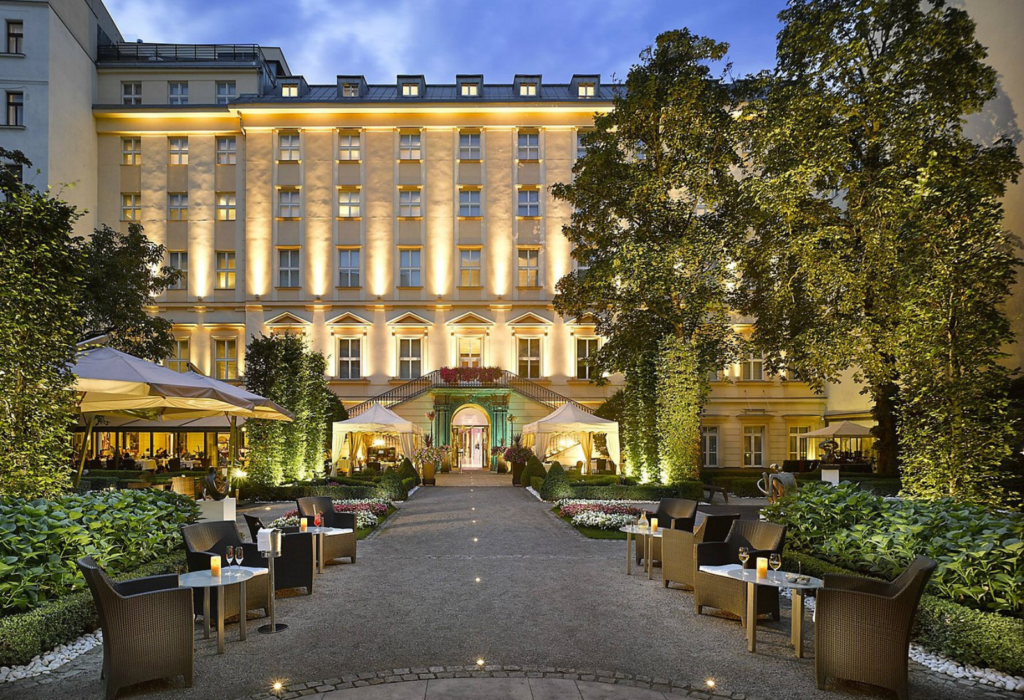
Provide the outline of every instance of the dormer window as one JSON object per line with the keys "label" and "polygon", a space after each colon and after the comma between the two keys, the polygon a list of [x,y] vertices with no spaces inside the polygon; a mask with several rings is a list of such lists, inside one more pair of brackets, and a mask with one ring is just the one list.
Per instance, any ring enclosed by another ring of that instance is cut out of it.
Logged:
{"label": "dormer window", "polygon": [[470,83],[462,83],[461,88],[461,97],[477,97],[479,94],[479,85],[476,83]]}
{"label": "dormer window", "polygon": [[520,96],[525,97],[533,97],[537,96],[537,83],[527,83],[523,82],[525,83],[520,83],[519,90]]}
{"label": "dormer window", "polygon": [[415,97],[419,96],[419,85],[416,83],[402,83],[402,97]]}
{"label": "dormer window", "polygon": [[284,84],[282,87],[282,96],[291,98],[298,97],[299,93],[299,88],[298,84]]}
{"label": "dormer window", "polygon": [[587,99],[594,98],[596,87],[594,83],[579,83],[577,87],[578,91],[578,97],[582,99]]}
{"label": "dormer window", "polygon": [[342,96],[348,98],[353,98],[359,96],[359,85],[354,83],[344,83],[342,86]]}

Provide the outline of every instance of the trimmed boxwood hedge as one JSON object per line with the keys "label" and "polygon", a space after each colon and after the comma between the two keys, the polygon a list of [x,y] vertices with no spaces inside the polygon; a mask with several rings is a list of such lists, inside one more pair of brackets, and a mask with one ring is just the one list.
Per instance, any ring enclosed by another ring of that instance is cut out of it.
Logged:
{"label": "trimmed boxwood hedge", "polygon": [[520,484],[524,487],[532,484],[532,479],[538,477],[542,479],[547,476],[547,471],[538,458],[531,456],[526,465],[520,477]]}
{"label": "trimmed boxwood hedge", "polygon": [[531,478],[530,485],[533,489],[533,490],[539,494],[542,492],[545,479],[544,477],[538,477],[536,476]]}
{"label": "trimmed boxwood hedge", "polygon": [[358,486],[285,485],[281,486],[243,485],[239,487],[243,498],[262,502],[293,501],[300,497],[315,496],[328,496],[334,499],[374,498],[380,496],[378,486],[365,483]]}
{"label": "trimmed boxwood hedge", "polygon": [[703,496],[703,483],[698,481],[685,481],[675,484],[646,484],[630,486],[621,485],[607,486],[594,486],[587,484],[571,484],[572,498],[601,500],[632,500],[655,501],[665,498],[684,498],[699,501]]}

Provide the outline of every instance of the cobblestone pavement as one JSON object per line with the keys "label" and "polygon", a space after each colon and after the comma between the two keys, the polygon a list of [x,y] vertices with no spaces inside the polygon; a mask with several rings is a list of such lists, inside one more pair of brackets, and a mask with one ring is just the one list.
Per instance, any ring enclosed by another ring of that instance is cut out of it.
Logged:
{"label": "cobblestone pavement", "polygon": [[[573,681],[582,697],[627,700],[614,686],[637,687],[675,697],[679,690],[709,698],[706,679],[715,679],[717,697],[840,700],[845,697],[890,697],[867,687],[838,683],[830,693],[816,690],[812,658],[796,659],[788,643],[789,609],[784,607],[782,621],[759,626],[757,654],[748,654],[739,622],[712,615],[694,616],[691,594],[665,588],[636,571],[626,577],[623,542],[585,539],[522,489],[472,486],[423,488],[379,529],[359,545],[359,563],[332,566],[317,580],[313,596],[298,595],[278,598],[277,617],[290,628],[271,637],[255,633],[262,620],[250,620],[248,641],[239,642],[237,625],[228,625],[226,654],[216,655],[216,641],[197,634],[195,685],[184,689],[180,679],[147,683],[122,691],[119,698],[150,697],[172,700],[225,700],[266,696],[275,681],[283,682],[283,696],[342,700],[372,697],[334,694],[363,685],[396,686],[377,698],[440,697],[441,688],[452,697],[473,697],[439,681],[520,674],[525,678]],[[97,648],[50,675],[0,685],[2,700],[101,700],[104,689],[99,677],[101,651]],[[1022,698],[1017,693],[999,693],[911,667],[912,695],[921,699]],[[487,691],[490,700],[517,696]],[[807,640],[807,657],[813,657],[813,644]]]}

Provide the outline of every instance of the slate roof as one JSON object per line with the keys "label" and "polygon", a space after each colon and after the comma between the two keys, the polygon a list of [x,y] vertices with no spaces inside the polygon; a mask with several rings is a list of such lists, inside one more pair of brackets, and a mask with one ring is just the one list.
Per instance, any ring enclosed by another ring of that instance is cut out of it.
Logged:
{"label": "slate roof", "polygon": [[411,97],[400,96],[398,85],[368,85],[364,96],[356,97],[340,97],[337,85],[310,85],[308,93],[300,97],[283,97],[276,95],[240,95],[231,105],[295,103],[352,103],[357,104],[390,102],[410,104],[446,102],[468,104],[480,103],[539,102],[606,102],[612,100],[616,86],[611,84],[601,84],[597,97],[582,99],[572,94],[570,84],[541,84],[538,96],[521,97],[516,94],[512,84],[485,84],[481,86],[480,95],[475,97],[462,97],[457,85],[426,85],[423,96]]}

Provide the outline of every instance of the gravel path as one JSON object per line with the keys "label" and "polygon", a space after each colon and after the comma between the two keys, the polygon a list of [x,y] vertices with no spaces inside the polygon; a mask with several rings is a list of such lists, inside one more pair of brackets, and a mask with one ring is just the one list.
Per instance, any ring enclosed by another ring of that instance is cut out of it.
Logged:
{"label": "gravel path", "polygon": [[[521,489],[471,486],[422,489],[374,535],[359,544],[359,563],[332,566],[318,579],[314,595],[279,598],[277,615],[290,629],[274,637],[255,634],[256,620],[249,621],[249,641],[238,642],[236,625],[228,625],[226,654],[218,657],[214,640],[197,639],[195,687],[186,690],[177,682],[154,682],[123,691],[120,698],[144,695],[171,700],[237,698],[267,690],[274,679],[293,684],[390,669],[474,664],[481,657],[487,664],[605,670],[650,678],[679,679],[697,686],[714,677],[720,691],[776,700],[813,698],[874,697],[872,690],[843,684],[830,694],[816,690],[812,658],[796,659],[788,645],[789,609],[784,609],[782,622],[760,628],[757,654],[748,654],[740,623],[709,615],[694,616],[690,594],[666,589],[636,572],[627,578],[623,542],[587,540],[549,513],[550,508]],[[98,649],[69,664],[68,671],[46,681],[21,681],[0,686],[0,698],[97,700],[102,697]],[[912,673],[912,693],[918,698],[1012,697],[956,684],[917,670]]]}

